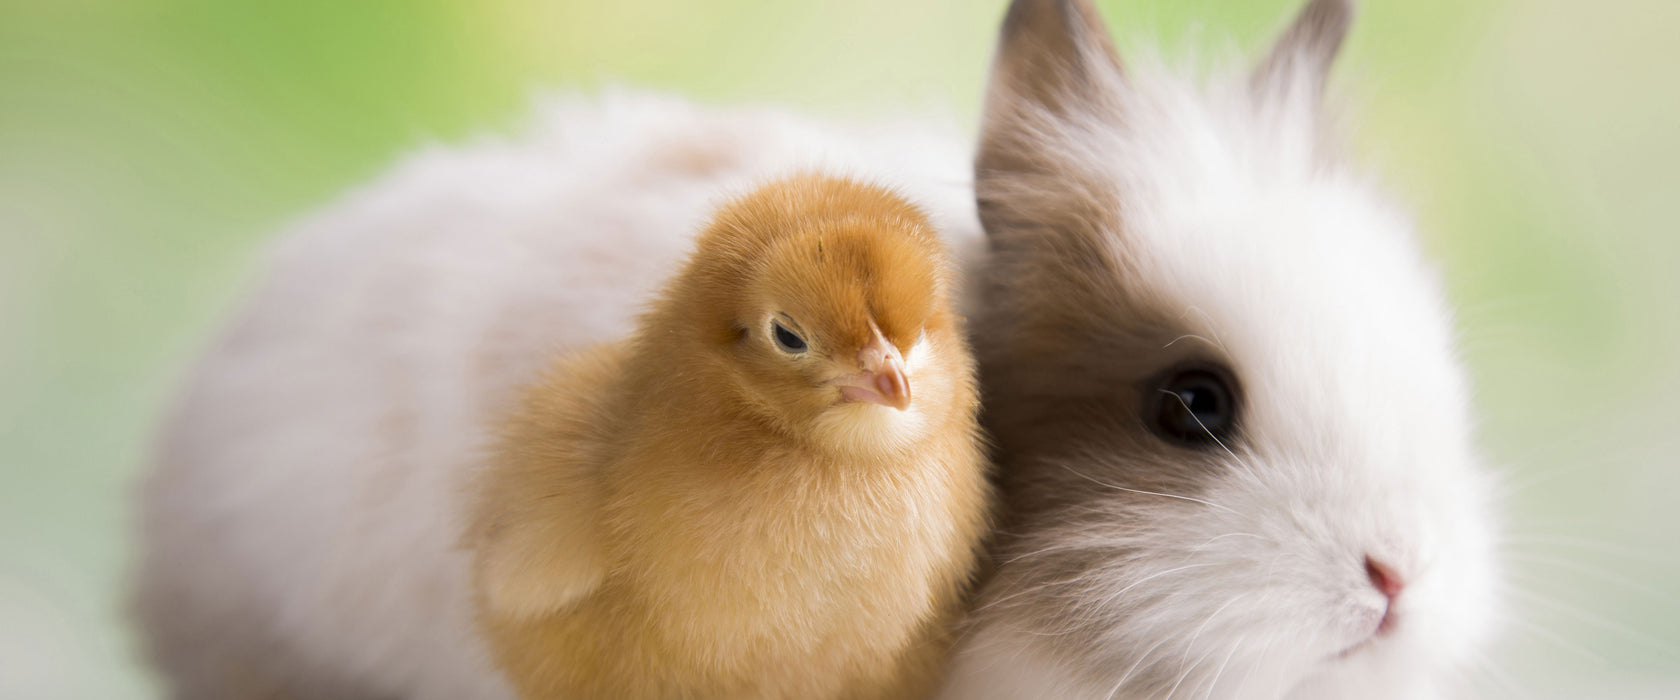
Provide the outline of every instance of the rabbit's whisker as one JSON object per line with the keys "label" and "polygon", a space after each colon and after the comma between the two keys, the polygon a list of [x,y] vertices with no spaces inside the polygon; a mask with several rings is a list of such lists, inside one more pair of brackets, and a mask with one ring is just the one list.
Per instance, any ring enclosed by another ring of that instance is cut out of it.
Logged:
{"label": "rabbit's whisker", "polygon": [[1179,316],[1181,321],[1193,312],[1199,314],[1207,324],[1216,341],[1214,344],[1225,354],[1230,355],[1229,349],[1225,346],[1216,329],[1217,325],[1213,320],[1212,316],[1198,306],[1192,305],[1187,307],[1185,312]]}
{"label": "rabbit's whisker", "polygon": [[1160,577],[1170,574],[1188,570],[1215,566],[1211,563],[1202,563],[1183,566],[1154,573],[1131,583],[1105,598],[1097,607],[1101,608],[1106,607],[1121,596],[1138,586]]}
{"label": "rabbit's whisker", "polygon": [[1236,693],[1231,697],[1244,698],[1249,697],[1245,692],[1256,668],[1260,667],[1278,637],[1275,633],[1266,636],[1266,642],[1250,663],[1239,684]]}
{"label": "rabbit's whisker", "polygon": [[1236,511],[1224,506],[1204,500],[1191,497],[1130,488],[1105,482],[1086,475],[1074,469],[1070,465],[1062,464],[1063,468],[1075,475],[1104,487],[1126,492],[1143,495],[1148,495],[1181,500],[1192,502],[1241,516]]}
{"label": "rabbit's whisker", "polygon": [[1214,434],[1194,412],[1180,394],[1162,389],[1161,393],[1171,396],[1181,404],[1189,415],[1196,421],[1198,425],[1237,465],[1242,468],[1251,479],[1258,483],[1258,476],[1250,465],[1244,460],[1240,458]]}
{"label": "rabbit's whisker", "polygon": [[1230,650],[1212,678],[1211,682],[1207,690],[1203,695],[1203,700],[1211,700],[1219,682],[1222,678],[1231,660],[1240,648],[1246,637],[1239,637],[1231,646]]}
{"label": "rabbit's whisker", "polygon": [[976,608],[976,612],[987,610],[1010,600],[1043,588],[1048,588],[1053,585],[1065,585],[1073,583],[1078,579],[1068,579],[1053,582],[1049,582],[1035,586],[1021,586],[1020,589],[1001,597],[995,598]]}
{"label": "rabbit's whisker", "polygon": [[1239,600],[1247,596],[1250,592],[1246,592],[1233,597],[1211,614],[1208,617],[1196,630],[1186,644],[1186,649],[1183,660],[1181,658],[1181,668],[1188,659],[1189,654],[1200,635],[1215,618]]}
{"label": "rabbit's whisker", "polygon": [[1637,579],[1618,575],[1603,567],[1585,566],[1573,560],[1516,552],[1506,552],[1506,558],[1513,561],[1529,564],[1549,566],[1593,577],[1599,580],[1622,585],[1649,596],[1666,607],[1680,607],[1680,600]]}
{"label": "rabbit's whisker", "polygon": [[1197,659],[1195,663],[1186,668],[1181,668],[1177,680],[1169,690],[1165,700],[1171,700],[1175,696],[1177,691],[1193,670],[1201,665],[1212,652],[1214,650],[1211,650]]}
{"label": "rabbit's whisker", "polygon": [[1648,551],[1643,551],[1615,542],[1595,539],[1573,535],[1564,535],[1548,533],[1521,534],[1506,535],[1505,540],[1508,545],[1517,545],[1530,544],[1544,546],[1574,547],[1602,554],[1609,554],[1647,563],[1659,564],[1663,561]]}
{"label": "rabbit's whisker", "polygon": [[1199,551],[1205,549],[1217,541],[1231,537],[1249,537],[1264,540],[1265,538],[1257,534],[1245,532],[1232,532],[1216,536],[1195,547],[1194,550]]}
{"label": "rabbit's whisker", "polygon": [[1187,333],[1179,336],[1166,343],[1162,348],[1166,349],[1171,347],[1179,341],[1187,339],[1193,339],[1200,340],[1211,346],[1220,347],[1216,342],[1198,334]]}
{"label": "rabbit's whisker", "polygon": [[1098,548],[1098,546],[1081,542],[1069,542],[1044,547],[1017,555],[1005,561],[1004,564],[1012,564],[1022,560],[1059,552]]}
{"label": "rabbit's whisker", "polygon": [[1600,629],[1617,633],[1629,640],[1639,642],[1671,659],[1680,658],[1680,651],[1673,645],[1647,634],[1544,595],[1512,586],[1506,588],[1506,592],[1539,606],[1561,614]]}
{"label": "rabbit's whisker", "polygon": [[1517,618],[1513,618],[1507,621],[1516,626],[1519,630],[1539,639],[1549,642],[1559,647],[1576,653],[1596,664],[1601,669],[1609,668],[1610,664],[1605,658],[1585,647],[1570,641],[1563,637],[1527,620]]}
{"label": "rabbit's whisker", "polygon": [[1113,687],[1107,696],[1108,700],[1113,700],[1125,685],[1142,666],[1145,661],[1160,647],[1171,638],[1164,636],[1161,640],[1144,652]]}

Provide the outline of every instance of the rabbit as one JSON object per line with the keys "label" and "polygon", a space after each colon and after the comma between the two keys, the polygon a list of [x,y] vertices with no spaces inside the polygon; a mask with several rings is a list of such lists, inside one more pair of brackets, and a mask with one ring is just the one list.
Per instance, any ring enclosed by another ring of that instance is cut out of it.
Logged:
{"label": "rabbit", "polygon": [[992,249],[982,268],[974,342],[981,370],[986,425],[994,438],[1006,513],[994,547],[996,569],[971,614],[942,698],[1095,700],[1140,698],[1365,699],[1443,697],[1499,628],[1496,481],[1475,452],[1467,378],[1455,353],[1447,302],[1404,214],[1338,153],[1324,97],[1326,76],[1354,11],[1345,0],[1312,0],[1251,72],[1199,80],[1144,62],[1123,64],[1088,0],[1014,0],[1004,22],[987,92],[975,170],[977,206]]}
{"label": "rabbit", "polygon": [[152,466],[140,485],[136,584],[131,603],[146,652],[177,699],[402,697],[414,700],[504,700],[513,696],[474,625],[469,552],[464,543],[470,485],[484,469],[493,424],[541,375],[555,355],[628,335],[643,304],[675,270],[714,205],[769,177],[815,168],[895,184],[919,205],[960,256],[981,246],[961,140],[954,131],[905,122],[853,128],[816,124],[781,112],[703,108],[670,97],[615,90],[599,98],[565,97],[545,106],[528,135],[418,153],[366,188],[298,224],[272,247],[250,297],[190,373],[160,432]]}

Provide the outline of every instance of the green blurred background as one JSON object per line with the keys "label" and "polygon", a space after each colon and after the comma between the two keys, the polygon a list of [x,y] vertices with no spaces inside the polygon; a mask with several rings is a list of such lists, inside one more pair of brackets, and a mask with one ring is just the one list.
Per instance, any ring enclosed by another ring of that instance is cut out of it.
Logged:
{"label": "green blurred background", "polygon": [[[612,83],[669,88],[710,101],[779,104],[835,118],[933,107],[973,121],[1003,0],[860,0],[820,3],[757,0],[592,2],[359,0],[0,0],[0,698],[151,698],[156,688],[135,663],[117,605],[129,543],[127,493],[146,452],[147,435],[177,376],[240,290],[256,246],[286,221],[326,202],[418,146],[518,127],[537,93]],[[1367,0],[1335,80],[1356,107],[1358,153],[1416,210],[1427,248],[1443,262],[1476,378],[1486,451],[1509,477],[1514,621],[1507,640],[1478,674],[1486,697],[1680,697],[1680,472],[1674,468],[1680,441],[1680,242],[1672,211],[1680,201],[1680,4],[1667,0]],[[1209,55],[1234,45],[1251,52],[1295,10],[1297,0],[1112,0],[1100,3],[1125,48],[1159,42],[1170,56]]]}

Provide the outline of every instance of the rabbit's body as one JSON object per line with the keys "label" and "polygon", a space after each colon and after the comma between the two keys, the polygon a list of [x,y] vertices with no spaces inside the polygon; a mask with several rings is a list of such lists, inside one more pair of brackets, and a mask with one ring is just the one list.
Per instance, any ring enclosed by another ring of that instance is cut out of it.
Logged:
{"label": "rabbit's body", "polygon": [[1004,27],[975,176],[981,215],[992,243],[976,331],[989,426],[999,447],[1007,510],[995,577],[982,594],[946,697],[950,700],[1023,699],[1089,700],[1172,697],[1262,699],[1428,698],[1443,694],[1454,671],[1472,660],[1494,616],[1491,483],[1473,454],[1468,394],[1437,279],[1416,248],[1407,221],[1327,146],[1317,102],[1325,69],[1348,19],[1344,2],[1314,1],[1256,73],[1206,87],[1162,69],[1120,64],[1093,9],[1079,0],[1017,0]]}
{"label": "rabbit's body", "polygon": [[709,111],[662,98],[619,94],[599,102],[570,102],[548,110],[542,127],[525,139],[423,153],[377,184],[306,222],[273,249],[255,293],[193,373],[161,435],[154,469],[142,486],[142,549],[135,606],[150,654],[180,698],[369,697],[451,700],[510,697],[473,627],[467,552],[461,548],[466,487],[482,463],[489,425],[556,354],[627,334],[648,295],[672,272],[715,202],[771,176],[814,165],[902,182],[959,250],[972,250],[977,237],[960,140],[894,129],[849,136],[774,114]]}

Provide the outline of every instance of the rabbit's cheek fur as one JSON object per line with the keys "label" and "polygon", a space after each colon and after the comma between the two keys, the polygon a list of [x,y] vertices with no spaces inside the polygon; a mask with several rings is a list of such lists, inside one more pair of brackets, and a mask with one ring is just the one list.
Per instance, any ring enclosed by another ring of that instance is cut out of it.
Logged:
{"label": "rabbit's cheek fur", "polygon": [[[1168,488],[1169,480],[1140,481],[1127,475],[1163,468],[1074,455],[1032,470],[1062,504],[1017,529],[1036,533],[1011,544],[1001,558],[1010,563],[982,607],[1012,631],[984,630],[979,647],[1011,636],[1031,641],[1017,652],[1061,662],[1100,698],[1122,684],[1130,697],[1161,696],[1176,686],[1198,687],[1212,697],[1413,697],[1399,688],[1424,681],[1415,671],[1455,661],[1478,638],[1487,604],[1486,542],[1453,534],[1486,531],[1471,503],[1432,509],[1438,499],[1416,500],[1415,483],[1362,478],[1360,468],[1260,454],[1239,446],[1195,488]],[[1377,556],[1404,573],[1406,589],[1395,604],[1392,627],[1377,635],[1387,601],[1371,584],[1363,562],[1366,555]],[[1374,688],[1395,689],[1395,695],[1376,694]]]}

